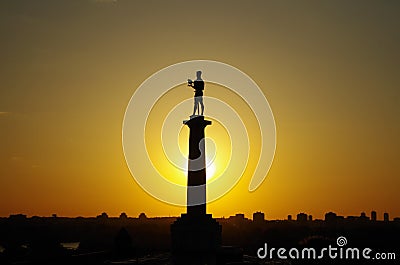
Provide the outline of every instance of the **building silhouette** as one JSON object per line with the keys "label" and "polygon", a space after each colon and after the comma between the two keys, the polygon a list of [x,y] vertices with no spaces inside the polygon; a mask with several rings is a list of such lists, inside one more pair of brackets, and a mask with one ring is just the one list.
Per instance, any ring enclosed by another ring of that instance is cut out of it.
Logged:
{"label": "building silhouette", "polygon": [[308,217],[308,215],[304,213],[301,213],[297,214],[297,221],[300,222],[306,222]]}
{"label": "building silhouette", "polygon": [[144,213],[140,213],[138,217],[139,220],[146,220],[147,218],[146,214]]}
{"label": "building silhouette", "polygon": [[384,221],[387,222],[389,221],[389,213],[384,213]]}
{"label": "building silhouette", "polygon": [[13,215],[9,215],[9,219],[13,221],[23,221],[27,219],[27,215],[23,214],[11,214]]}
{"label": "building silhouette", "polygon": [[95,218],[102,219],[108,219],[109,217],[107,213],[104,212],[102,213]]}
{"label": "building silhouette", "polygon": [[359,218],[359,220],[364,221],[370,220],[370,218],[366,216],[366,213],[364,212],[362,212]]}
{"label": "building silhouette", "polygon": [[325,221],[328,222],[333,222],[337,220],[337,214],[332,212],[329,212],[325,214]]}
{"label": "building silhouette", "polygon": [[253,222],[256,224],[264,224],[265,220],[265,214],[263,213],[258,211],[258,212],[253,213]]}
{"label": "building silhouette", "polygon": [[248,219],[244,217],[246,216],[242,213],[238,213],[233,216],[231,216],[230,215],[229,220],[236,222],[242,222]]}
{"label": "building silhouette", "polygon": [[371,211],[371,221],[377,221],[377,215],[376,211]]}

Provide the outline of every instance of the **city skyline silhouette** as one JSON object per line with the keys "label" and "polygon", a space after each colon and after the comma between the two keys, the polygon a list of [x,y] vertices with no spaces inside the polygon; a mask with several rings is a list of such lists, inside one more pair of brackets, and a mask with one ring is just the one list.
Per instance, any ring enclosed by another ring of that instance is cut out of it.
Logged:
{"label": "city skyline silhouette", "polygon": [[[170,226],[179,218],[175,217],[159,217],[149,218],[143,213],[133,218],[122,212],[119,217],[110,217],[104,212],[95,217],[87,217],[67,218],[54,215],[50,217],[27,217],[23,215],[13,215],[7,218],[0,218],[0,261],[4,264],[11,264],[22,261],[27,264],[47,264],[56,262],[58,264],[102,264],[106,261],[117,262],[129,264],[172,264]],[[399,247],[400,229],[400,217],[390,221],[378,220],[371,220],[364,212],[357,216],[344,217],[331,212],[326,213],[325,220],[311,219],[309,214],[301,213],[291,220],[270,220],[261,212],[255,212],[252,219],[248,219],[242,214],[236,214],[226,218],[215,218],[222,227],[222,244],[224,248],[219,257],[219,264],[226,262],[254,262],[251,264],[266,264],[256,256],[256,251],[266,243],[278,247],[324,247],[335,242],[338,237],[344,236],[353,247],[367,247],[382,251],[397,253]],[[366,260],[351,260],[351,264],[365,264]],[[293,264],[309,264],[310,260],[302,262],[293,260]],[[385,260],[386,264],[396,264],[396,260]],[[335,260],[332,264],[350,264]],[[317,264],[327,264],[324,260]]]}

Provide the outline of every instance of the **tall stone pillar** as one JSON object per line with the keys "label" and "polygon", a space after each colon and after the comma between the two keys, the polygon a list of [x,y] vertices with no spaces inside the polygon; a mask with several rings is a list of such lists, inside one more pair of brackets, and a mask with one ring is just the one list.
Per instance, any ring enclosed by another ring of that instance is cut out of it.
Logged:
{"label": "tall stone pillar", "polygon": [[188,166],[187,211],[188,215],[206,215],[206,172],[205,135],[204,130],[207,125],[211,125],[211,121],[205,120],[203,116],[198,116],[196,117],[184,122],[184,124],[188,126],[190,130],[189,137],[189,147]]}
{"label": "tall stone pillar", "polygon": [[189,140],[188,175],[187,200],[187,214],[182,214],[171,226],[172,252],[172,262],[177,265],[206,264],[216,264],[217,260],[217,253],[221,246],[221,237],[222,227],[211,215],[206,213],[206,180],[205,127],[211,124],[211,121],[205,120],[203,116],[196,116],[183,123],[188,126],[190,131]]}

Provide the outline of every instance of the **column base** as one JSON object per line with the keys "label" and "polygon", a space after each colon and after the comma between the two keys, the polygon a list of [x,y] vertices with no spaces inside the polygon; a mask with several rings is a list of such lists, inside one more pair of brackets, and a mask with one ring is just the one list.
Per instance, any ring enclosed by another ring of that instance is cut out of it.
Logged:
{"label": "column base", "polygon": [[204,264],[216,264],[217,253],[221,246],[221,239],[222,227],[216,220],[212,218],[211,214],[201,215],[194,215],[182,214],[171,226],[172,250],[172,254],[173,264],[177,265]]}

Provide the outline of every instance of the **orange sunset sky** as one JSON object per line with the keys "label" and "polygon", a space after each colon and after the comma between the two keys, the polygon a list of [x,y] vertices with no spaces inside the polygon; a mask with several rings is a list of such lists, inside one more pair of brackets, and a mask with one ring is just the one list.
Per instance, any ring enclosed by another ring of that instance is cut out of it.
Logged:
{"label": "orange sunset sky", "polygon": [[[0,216],[21,213],[29,215],[94,216],[106,211],[112,217],[124,212],[133,217],[144,211],[149,216],[177,216],[186,209],[158,201],[142,190],[132,177],[125,162],[122,146],[122,123],[127,105],[136,88],[148,77],[164,67],[187,60],[206,59],[227,63],[245,72],[260,86],[271,107],[275,118],[277,137],[275,158],[267,178],[256,192],[248,192],[249,175],[245,175],[227,195],[208,205],[208,211],[217,217],[243,213],[249,218],[254,211],[264,211],[267,219],[282,219],[303,211],[321,219],[326,211],[333,211],[343,215],[356,215],[376,209],[380,220],[386,211],[393,217],[400,216],[398,193],[400,184],[400,15],[400,1],[202,1],[68,0],[7,0],[0,3]],[[191,98],[192,92],[183,86],[171,92],[182,91],[183,97]],[[251,120],[251,115],[244,110],[242,119]],[[145,136],[160,138],[159,131]]]}

